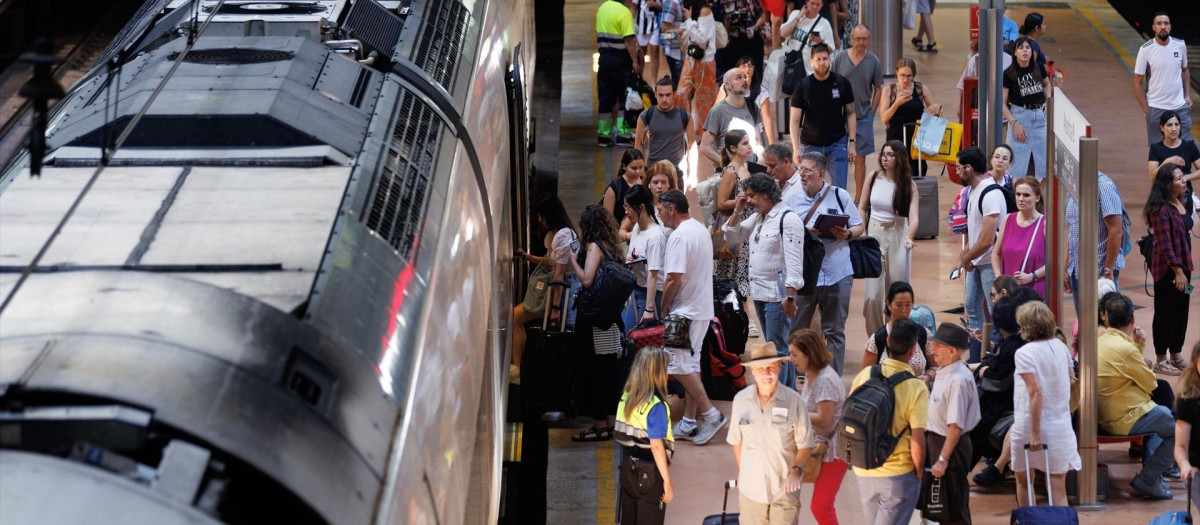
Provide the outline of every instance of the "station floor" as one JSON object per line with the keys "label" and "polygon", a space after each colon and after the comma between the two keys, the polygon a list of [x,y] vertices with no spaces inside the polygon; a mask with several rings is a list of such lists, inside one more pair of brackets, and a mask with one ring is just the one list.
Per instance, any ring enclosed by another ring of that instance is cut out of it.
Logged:
{"label": "station floor", "polygon": [[[1100,169],[1116,181],[1133,224],[1134,238],[1146,233],[1140,216],[1148,191],[1144,118],[1131,94],[1132,62],[1143,39],[1103,0],[1077,0],[1070,2],[1026,2],[1008,1],[1008,17],[1021,21],[1033,9],[1045,15],[1049,33],[1039,40],[1042,48],[1066,74],[1064,92],[1092,124],[1093,136],[1100,139]],[[558,193],[574,217],[597,199],[619,161],[621,148],[602,149],[595,146],[594,17],[597,0],[566,0],[560,119],[543,127],[557,130]],[[568,437],[589,422],[580,419],[550,428],[547,523],[614,523],[613,443],[572,443]],[[735,463],[723,430],[704,448],[680,442],[671,467],[677,499],[667,509],[667,523],[700,523],[705,516],[720,512],[723,481],[736,477]],[[916,60],[919,78],[952,117],[958,105],[957,81],[968,51],[968,1],[942,0],[934,16],[940,53],[917,53],[908,42],[913,32],[905,31],[903,54]],[[913,277],[918,302],[932,307],[940,321],[956,321],[959,314],[947,312],[961,306],[962,283],[947,278],[962,241],[945,226],[945,211],[959,187],[943,174],[939,176],[940,235],[936,239],[916,241]],[[1144,523],[1165,511],[1184,508],[1183,485],[1171,484],[1176,500],[1152,503],[1130,495],[1129,481],[1141,466],[1126,454],[1126,445],[1101,445],[1098,462],[1109,465],[1109,484],[1105,505],[1099,510],[1080,510],[1080,523]],[[971,505],[976,524],[1006,523],[1015,503],[1012,479],[995,491],[972,486]],[[862,316],[862,282],[854,286],[846,328],[847,348],[845,381],[847,386],[857,371],[866,339]],[[1120,288],[1135,301],[1137,322],[1149,331],[1154,301],[1143,291],[1143,259],[1134,251],[1121,275]],[[837,508],[842,523],[862,523],[857,482],[849,472],[838,495]],[[1193,293],[1187,339],[1189,346],[1200,338],[1200,295]],[[808,507],[812,486],[805,486],[799,522],[814,523]],[[1070,327],[1075,315],[1068,296],[1065,302],[1065,325]],[[1200,122],[1200,96],[1194,93],[1193,122]],[[737,511],[737,490],[730,493],[729,511]],[[882,144],[883,128],[875,123],[876,144]],[[867,159],[869,170],[877,166],[876,154]],[[933,174],[941,172],[942,164],[930,163]],[[695,169],[689,176],[688,187],[695,185]],[[716,403],[727,414],[729,403]],[[1200,284],[1200,271],[1192,280]]]}

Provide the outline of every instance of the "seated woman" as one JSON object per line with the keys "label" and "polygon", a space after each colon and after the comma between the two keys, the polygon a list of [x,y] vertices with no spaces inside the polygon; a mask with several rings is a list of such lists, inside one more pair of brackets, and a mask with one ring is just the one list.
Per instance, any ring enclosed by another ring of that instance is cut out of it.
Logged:
{"label": "seated woman", "polygon": [[[993,307],[992,319],[1002,338],[984,358],[976,372],[981,413],[981,420],[971,432],[972,448],[972,466],[985,456],[994,459],[972,479],[976,485],[988,487],[996,486],[1003,482],[1003,471],[1011,457],[1008,434],[1013,411],[1014,371],[1014,358],[1016,350],[1026,344],[1020,334],[1016,319],[1017,308],[1023,304],[1034,299],[1027,296],[1022,298],[1004,297],[997,299]],[[993,441],[992,436],[1004,434],[1003,446],[999,447]]]}
{"label": "seated woman", "polygon": [[[914,292],[910,284],[904,281],[895,281],[890,286],[886,297],[885,310],[889,320],[868,340],[862,362],[862,368],[866,368],[880,362],[888,353],[886,340],[894,321],[901,319],[908,319],[912,311],[915,297]],[[922,326],[918,333],[918,341],[919,351],[914,352],[909,362],[916,375],[928,384],[932,383],[933,375],[931,370],[927,371],[927,363],[932,362],[928,355],[928,331]]]}

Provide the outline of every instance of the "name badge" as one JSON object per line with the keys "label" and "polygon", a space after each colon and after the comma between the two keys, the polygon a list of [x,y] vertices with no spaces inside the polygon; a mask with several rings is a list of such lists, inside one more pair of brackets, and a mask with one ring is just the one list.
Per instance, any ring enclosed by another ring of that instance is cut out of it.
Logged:
{"label": "name badge", "polygon": [[840,93],[839,89],[833,87],[832,92],[832,98],[836,100],[840,98]]}
{"label": "name badge", "polygon": [[783,420],[787,419],[788,413],[788,409],[785,407],[772,407],[772,415],[774,419],[778,419]]}

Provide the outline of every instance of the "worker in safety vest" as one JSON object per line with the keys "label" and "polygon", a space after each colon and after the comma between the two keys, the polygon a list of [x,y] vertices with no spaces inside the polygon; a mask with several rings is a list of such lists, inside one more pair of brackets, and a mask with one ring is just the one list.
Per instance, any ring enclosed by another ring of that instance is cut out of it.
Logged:
{"label": "worker in safety vest", "polygon": [[665,505],[671,501],[674,495],[669,473],[669,462],[674,450],[674,439],[670,426],[669,408],[665,400],[669,354],[660,347],[647,347],[640,350],[635,358],[617,410],[615,425],[615,441],[625,447],[618,481],[621,489],[621,523],[662,524],[665,517]]}

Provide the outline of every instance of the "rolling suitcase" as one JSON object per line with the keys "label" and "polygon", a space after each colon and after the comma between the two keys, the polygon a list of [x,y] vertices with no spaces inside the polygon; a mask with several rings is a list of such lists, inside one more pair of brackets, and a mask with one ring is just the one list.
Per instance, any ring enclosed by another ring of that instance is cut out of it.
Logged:
{"label": "rolling suitcase", "polygon": [[940,225],[940,210],[938,202],[938,181],[936,176],[925,176],[923,177],[914,177],[914,181],[917,187],[919,202],[919,222],[916,239],[929,239],[938,237]]}
{"label": "rolling suitcase", "polygon": [[1187,503],[1184,511],[1168,511],[1159,516],[1153,518],[1148,525],[1171,525],[1192,524],[1193,522],[1190,512],[1192,506],[1191,499],[1191,484],[1194,480],[1188,480],[1185,485],[1187,496]]}
{"label": "rolling suitcase", "polygon": [[745,299],[738,294],[736,280],[730,279],[717,279],[714,283],[714,307],[715,317],[720,320],[724,333],[726,350],[739,355],[744,354],[749,335],[749,317],[742,305]]}
{"label": "rolling suitcase", "polygon": [[739,513],[727,513],[728,494],[731,487],[736,487],[736,479],[725,482],[724,487],[724,495],[721,514],[717,515],[711,515],[703,519],[702,525],[739,525]]}
{"label": "rolling suitcase", "polygon": [[1026,470],[1029,506],[1020,507],[1012,511],[1010,521],[1011,525],[1052,525],[1079,524],[1076,510],[1067,506],[1054,506],[1052,493],[1049,489],[1050,481],[1048,448],[1043,444],[1043,452],[1046,464],[1046,484],[1048,495],[1048,506],[1037,506],[1034,498],[1032,473],[1034,469],[1028,459],[1029,446],[1027,443],[1024,448],[1026,463]]}
{"label": "rolling suitcase", "polygon": [[[574,334],[565,328],[568,283],[561,281],[551,281],[547,295],[542,324],[527,330],[527,342],[521,361],[521,406],[524,413],[539,415],[554,411],[569,413],[571,401],[571,386],[572,368],[576,362],[573,354],[571,340]],[[558,294],[560,300],[557,306],[552,303],[555,287],[561,290]],[[558,320],[551,323],[551,311],[559,312]]]}

